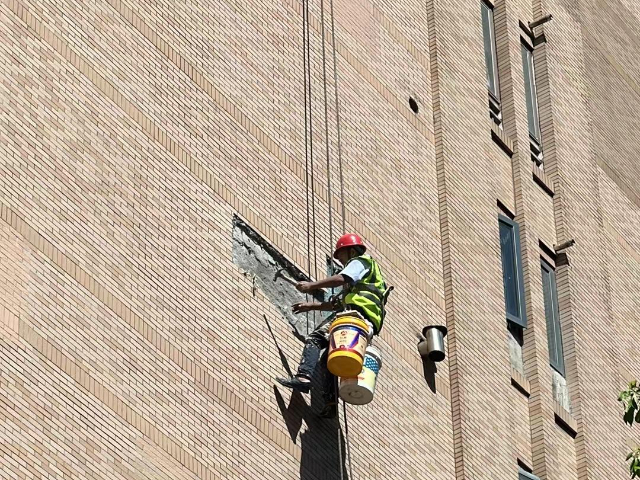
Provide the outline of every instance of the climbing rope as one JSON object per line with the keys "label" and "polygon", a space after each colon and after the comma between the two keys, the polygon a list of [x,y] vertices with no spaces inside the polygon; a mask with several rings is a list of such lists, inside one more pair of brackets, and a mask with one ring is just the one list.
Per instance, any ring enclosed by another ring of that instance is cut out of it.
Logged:
{"label": "climbing rope", "polygon": [[[310,33],[309,8],[309,0],[303,0],[305,11],[304,11],[306,27],[306,59],[307,64],[306,73],[306,85],[308,90],[309,120],[309,129],[310,175],[311,194],[312,217],[313,237],[314,271],[314,278],[318,279],[317,266],[316,222],[315,199],[315,185],[314,176],[315,170],[314,166],[313,145],[313,121],[312,98],[311,67]],[[309,275],[311,275],[311,269],[309,269]],[[314,319],[315,321],[315,312]]]}
{"label": "climbing rope", "polygon": [[[341,428],[340,423],[338,407],[339,403],[338,384],[338,377],[334,375],[334,387],[336,407],[338,420],[337,422],[338,426],[337,431],[337,439],[339,458],[339,463],[340,479],[343,480],[344,478],[343,474],[344,470],[343,468],[344,460],[343,462],[342,441]],[[327,371],[326,374],[330,374]]]}
{"label": "climbing rope", "polygon": [[327,83],[326,60],[325,22],[324,15],[324,0],[321,0],[320,5],[322,48],[323,91],[324,95],[324,109],[325,131],[326,160],[327,172],[327,187],[329,234],[329,240],[330,248],[333,243],[332,196],[331,181],[330,152],[329,125],[328,116],[328,104]]}
{"label": "climbing rope", "polygon": [[[334,83],[334,96],[336,123],[337,143],[337,149],[339,169],[341,209],[342,227],[342,234],[346,233],[346,217],[343,170],[342,161],[341,133],[338,72],[337,63],[336,45],[335,22],[333,0],[329,0],[330,4],[331,35]],[[346,403],[343,400],[343,414],[345,426],[345,441],[347,449],[347,454],[349,466],[349,479],[354,480],[352,467],[349,432],[348,427],[348,419]],[[330,186],[329,182],[329,211],[332,212],[332,200]],[[341,479],[342,477],[342,450],[340,441],[340,445]],[[339,397],[338,389],[336,387],[336,405],[338,405]],[[324,0],[321,0],[322,8],[322,15],[324,15]],[[326,110],[326,76],[325,78],[325,112]],[[323,34],[324,35],[324,20],[322,20]],[[323,37],[323,50],[324,48],[324,36]],[[327,135],[327,146],[328,144],[328,133]],[[332,227],[330,222],[330,229]]]}
{"label": "climbing rope", "polygon": [[[324,112],[325,134],[327,181],[328,214],[329,232],[329,248],[333,243],[333,229],[332,206],[331,176],[330,159],[330,143],[329,132],[328,109],[327,79],[326,66],[326,41],[324,11],[324,0],[320,0],[320,16],[321,30],[322,52],[323,91],[324,97]],[[338,446],[340,479],[343,480],[343,463],[342,440],[340,423],[338,415],[337,442]],[[339,405],[338,378],[334,376],[334,394],[336,409],[337,411]],[[331,291],[332,297],[335,292],[332,287]]]}
{"label": "climbing rope", "polygon": [[340,113],[338,87],[338,72],[337,67],[336,44],[335,26],[333,0],[330,1],[331,32],[334,81],[335,111],[336,115],[337,145],[340,185],[341,208],[342,224],[342,234],[346,233],[345,197],[344,192],[344,183],[342,163],[341,134]]}
{"label": "climbing rope", "polygon": [[[322,42],[323,86],[324,100],[325,130],[326,159],[327,167],[327,186],[329,233],[329,240],[330,248],[333,244],[332,193],[331,185],[330,148],[328,111],[327,77],[326,68],[326,40],[324,10],[324,0],[320,0],[320,15]],[[346,233],[346,228],[343,175],[342,168],[341,145],[337,66],[335,42],[335,25],[333,5],[333,0],[331,0],[330,6],[332,45],[334,77],[334,85],[336,116],[337,140],[339,167],[341,199],[342,232]],[[346,404],[343,400],[343,414],[345,425],[345,437],[349,467],[349,478],[353,480],[353,473],[352,468]],[[338,438],[339,460],[340,478],[343,479],[344,465],[342,446],[342,439],[340,423],[338,417]],[[338,408],[339,400],[338,378],[335,376],[335,396],[336,408]],[[332,296],[334,292],[332,288]]]}
{"label": "climbing rope", "polygon": [[[318,279],[317,266],[317,259],[315,195],[313,143],[313,124],[311,70],[310,30],[309,15],[309,0],[303,0],[303,54],[304,76],[304,94],[305,150],[307,230],[307,269],[311,276],[311,236],[313,236],[313,257],[315,278]],[[331,169],[331,156],[329,132],[327,79],[326,64],[326,39],[324,9],[324,0],[320,0],[322,47],[322,58],[324,109],[328,206],[329,240],[330,248],[333,244],[333,225],[332,202]],[[342,162],[337,63],[335,40],[335,26],[333,0],[330,0],[331,29],[334,79],[334,89],[336,113],[337,144],[340,184],[342,231],[346,233],[345,200]],[[345,438],[349,463],[349,477],[353,480],[346,404],[343,400],[343,415],[345,423]],[[344,458],[342,448],[342,431],[338,414],[338,444],[340,479],[344,480]],[[337,409],[339,404],[338,378],[334,377],[335,400]],[[309,333],[309,316],[307,312],[307,336]]]}
{"label": "climbing rope", "polygon": [[[303,10],[303,65],[304,73],[303,77],[304,99],[304,110],[305,160],[305,178],[306,200],[306,217],[307,239],[307,270],[310,274],[311,266],[310,261],[311,263],[310,247],[311,243],[310,236],[310,214],[309,191],[308,166],[309,164],[308,139],[308,117],[306,72],[307,68],[306,57],[306,24]],[[309,335],[309,311],[306,315],[307,326],[306,335]],[[308,302],[308,293],[306,298]]]}
{"label": "climbing rope", "polygon": [[[306,198],[306,216],[307,238],[307,270],[310,277],[311,275],[311,210],[313,210],[313,214],[314,252],[315,250],[315,202],[313,196],[310,192],[309,186],[310,182],[309,175],[310,165],[313,176],[313,121],[311,91],[310,76],[310,56],[309,17],[308,0],[303,0],[303,19],[302,23],[303,29],[303,78],[304,100],[305,156],[305,176]],[[310,313],[306,312],[306,335],[310,334]],[[306,294],[306,301],[309,302],[309,294]],[[313,190],[313,178],[311,184]],[[310,206],[313,202],[313,208]]]}
{"label": "climbing rope", "polygon": [[345,434],[346,440],[347,454],[349,462],[349,479],[353,480],[353,475],[351,459],[350,443],[348,426],[347,411],[346,404],[343,400],[343,412],[345,427]]}

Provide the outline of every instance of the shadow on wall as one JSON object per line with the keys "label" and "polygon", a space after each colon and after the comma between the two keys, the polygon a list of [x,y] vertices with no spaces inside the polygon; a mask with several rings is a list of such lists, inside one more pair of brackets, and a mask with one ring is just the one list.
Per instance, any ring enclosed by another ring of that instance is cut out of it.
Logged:
{"label": "shadow on wall", "polygon": [[435,363],[427,358],[422,358],[423,368],[423,374],[426,381],[433,394],[437,392],[436,386],[435,375],[437,372],[437,367]]}
{"label": "shadow on wall", "polygon": [[[302,452],[300,467],[300,480],[337,479],[348,478],[345,463],[345,444],[338,418],[332,419],[324,419],[317,416],[324,406],[321,388],[322,382],[320,364],[327,359],[323,357],[316,367],[311,393],[311,405],[307,404],[302,394],[296,392],[292,393],[288,406],[278,388],[274,385],[274,394],[291,439],[296,443],[303,421],[307,428],[300,436],[300,445]],[[287,373],[291,376],[291,369],[287,359],[280,347],[268,321],[265,316],[266,322],[277,350],[278,350],[283,367]]]}
{"label": "shadow on wall", "polygon": [[295,443],[303,422],[308,426],[300,436],[300,445],[302,453],[300,464],[300,480],[337,480],[349,478],[347,472],[345,458],[345,444],[338,418],[332,419],[324,419],[317,416],[323,405],[320,382],[314,382],[311,393],[311,406],[307,404],[302,394],[296,392],[292,394],[288,407],[277,387],[274,386],[274,392],[277,402],[291,438]]}

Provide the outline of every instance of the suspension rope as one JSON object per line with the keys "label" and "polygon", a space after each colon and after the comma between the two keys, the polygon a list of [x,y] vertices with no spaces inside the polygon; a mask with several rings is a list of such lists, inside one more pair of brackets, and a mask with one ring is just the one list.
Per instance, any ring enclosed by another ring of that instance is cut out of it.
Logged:
{"label": "suspension rope", "polygon": [[[305,149],[307,232],[307,269],[311,276],[311,230],[313,230],[313,250],[315,278],[318,279],[317,266],[317,256],[314,169],[313,148],[313,127],[310,38],[309,9],[309,0],[303,0],[303,40],[305,131]],[[330,148],[328,112],[328,103],[326,61],[326,40],[324,10],[324,0],[320,0],[322,45],[323,86],[327,177],[329,237],[330,247],[333,243],[333,229]],[[339,167],[342,222],[342,232],[346,231],[343,171],[342,166],[340,123],[338,96],[338,82],[335,40],[335,29],[333,0],[330,0],[330,4],[334,81],[334,89],[336,110],[337,144]],[[345,438],[349,463],[349,478],[353,479],[346,405],[343,400],[343,413],[345,424]],[[338,444],[340,479],[344,480],[344,460],[342,448],[342,431],[338,414]],[[338,377],[334,377],[335,401],[337,410],[339,404]],[[307,336],[309,333],[309,316],[307,312]]]}
{"label": "suspension rope", "polygon": [[[318,279],[317,264],[316,221],[315,198],[314,164],[313,149],[313,121],[312,98],[311,67],[310,33],[309,8],[309,0],[303,0],[305,22],[306,24],[306,57],[307,61],[306,76],[306,83],[308,90],[309,120],[309,146],[310,168],[311,199],[312,213],[313,243],[314,265],[314,278]],[[311,275],[311,269],[309,269],[309,275]],[[315,319],[315,310],[314,312],[314,321]]]}
{"label": "suspension rope", "polygon": [[[329,244],[331,249],[333,242],[332,194],[331,185],[330,150],[329,125],[328,116],[328,102],[327,83],[326,60],[326,40],[324,10],[324,0],[320,0],[320,17],[321,29],[322,51],[323,89],[324,99],[325,140],[326,152],[327,184],[329,235]],[[337,436],[338,446],[340,479],[343,480],[344,476],[344,464],[342,446],[342,432],[338,414],[337,431]],[[339,404],[338,377],[334,377],[335,407],[337,411]],[[334,288],[331,288],[331,294],[334,295]]]}
{"label": "suspension rope", "polygon": [[320,0],[320,18],[321,26],[322,48],[323,85],[324,101],[325,138],[326,153],[328,204],[329,239],[330,249],[333,242],[332,198],[331,178],[330,155],[329,123],[328,118],[328,104],[327,83],[325,31],[324,4],[324,0]]}
{"label": "suspension rope", "polygon": [[[335,26],[333,0],[330,0],[331,33],[333,66],[337,140],[337,146],[339,169],[342,227],[342,234],[346,233],[345,199],[344,192],[344,183],[342,163],[341,137],[337,66]],[[329,221],[329,230],[330,246],[333,242],[332,207],[332,198],[330,168],[330,149],[328,123],[328,109],[326,63],[324,7],[324,0],[320,0],[321,5],[322,45],[323,70],[325,113],[325,130],[327,165],[328,197]],[[343,399],[343,416],[345,424],[345,440],[349,465],[349,479],[353,480],[348,422],[346,404]],[[343,479],[344,464],[342,448],[342,431],[338,420],[338,442],[340,461],[340,478]],[[336,410],[339,405],[338,377],[335,377],[335,394]]]}
{"label": "suspension rope", "polygon": [[339,168],[340,188],[341,205],[342,227],[342,234],[346,233],[345,199],[344,190],[344,184],[342,160],[340,112],[338,86],[338,76],[336,50],[336,44],[335,25],[333,0],[329,0],[330,4],[331,29],[332,47],[334,82],[335,110],[336,116],[337,140],[337,147]]}
{"label": "suspension rope", "polygon": [[349,479],[353,480],[353,475],[351,459],[350,442],[349,435],[347,412],[346,404],[343,399],[343,412],[345,427],[345,434],[346,440],[347,454],[349,466]]}
{"label": "suspension rope", "polygon": [[[309,141],[308,137],[309,121],[307,95],[307,67],[306,44],[306,33],[307,25],[305,13],[305,6],[306,0],[303,0],[303,19],[302,23],[303,31],[303,68],[304,72],[303,77],[304,103],[304,117],[305,157],[305,176],[306,198],[306,217],[307,239],[307,272],[311,275],[311,241],[310,234],[311,230],[310,223],[310,209],[309,186],[309,178],[308,174],[309,168]],[[306,319],[307,326],[305,335],[309,335],[309,312],[306,312]],[[309,301],[309,294],[306,294],[306,300]]]}
{"label": "suspension rope", "polygon": [[339,381],[337,376],[334,376],[334,384],[335,400],[336,404],[335,406],[337,413],[337,426],[338,424],[337,433],[337,439],[339,458],[339,463],[340,479],[344,480],[344,464],[342,446],[342,432],[340,423],[338,406],[339,404],[339,395],[338,393]]}

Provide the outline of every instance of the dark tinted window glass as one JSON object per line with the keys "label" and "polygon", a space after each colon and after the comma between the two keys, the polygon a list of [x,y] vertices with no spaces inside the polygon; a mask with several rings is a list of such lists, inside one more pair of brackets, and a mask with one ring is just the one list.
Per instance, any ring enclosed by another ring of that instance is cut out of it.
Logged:
{"label": "dark tinted window glass", "polygon": [[550,363],[559,373],[564,374],[564,365],[562,341],[561,327],[560,323],[555,276],[555,272],[551,266],[542,260],[541,268],[546,321]]}
{"label": "dark tinted window glass", "polygon": [[540,132],[536,88],[533,61],[533,53],[524,45],[522,45],[522,58],[527,108],[528,125],[530,135],[537,140],[540,141]]}
{"label": "dark tinted window glass", "polygon": [[497,68],[494,25],[493,10],[485,3],[481,1],[482,25],[483,29],[484,45],[487,79],[487,85],[490,92],[497,98],[499,98],[498,87]]}
{"label": "dark tinted window glass", "polygon": [[514,233],[512,227],[500,222],[500,232],[504,288],[506,308],[508,314],[515,316],[519,316],[518,288],[517,277],[517,267],[515,253]]}

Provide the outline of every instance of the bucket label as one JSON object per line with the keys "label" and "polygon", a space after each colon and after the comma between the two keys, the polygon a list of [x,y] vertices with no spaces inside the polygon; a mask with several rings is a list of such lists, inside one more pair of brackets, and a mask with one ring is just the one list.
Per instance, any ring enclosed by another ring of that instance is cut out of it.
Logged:
{"label": "bucket label", "polygon": [[364,368],[358,377],[358,384],[365,387],[373,393],[375,389],[376,380],[377,376],[377,370],[373,370],[368,368]]}
{"label": "bucket label", "polygon": [[340,388],[339,390],[340,396],[345,402],[357,405],[362,405],[370,403],[373,399],[375,391],[377,377],[380,367],[379,362],[367,355],[365,361],[365,365],[360,374],[355,377],[343,378],[340,379]]}
{"label": "bucket label", "polygon": [[351,350],[356,352],[362,357],[367,346],[367,337],[362,334],[361,330],[355,327],[347,326],[339,327],[334,331],[332,332],[331,339],[331,346],[332,350]]}
{"label": "bucket label", "polygon": [[380,369],[380,365],[378,361],[377,361],[373,358],[371,356],[367,355],[365,358],[363,368],[366,369],[370,370],[376,375],[377,375]]}

